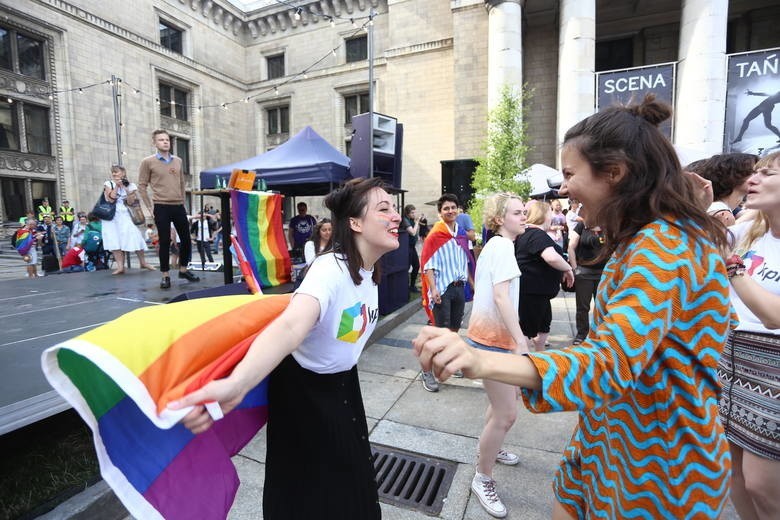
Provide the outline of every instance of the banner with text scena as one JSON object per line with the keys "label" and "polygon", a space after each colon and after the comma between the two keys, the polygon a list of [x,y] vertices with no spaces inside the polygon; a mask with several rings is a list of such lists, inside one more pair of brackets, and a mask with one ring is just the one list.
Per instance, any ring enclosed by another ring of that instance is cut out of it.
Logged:
{"label": "banner with text scena", "polygon": [[725,152],[737,152],[750,153],[762,156],[780,150],[780,109],[773,115],[773,111],[780,102],[780,48],[729,55],[728,60],[727,94],[724,139],[723,148]]}
{"label": "banner with text scena", "polygon": [[[598,72],[596,77],[597,85],[596,110],[615,105],[625,105],[632,101],[638,102],[642,100],[647,93],[654,93],[656,98],[674,106],[674,95],[675,63],[669,63],[618,70]],[[659,128],[670,140],[672,136],[672,124],[671,119],[661,124]]]}

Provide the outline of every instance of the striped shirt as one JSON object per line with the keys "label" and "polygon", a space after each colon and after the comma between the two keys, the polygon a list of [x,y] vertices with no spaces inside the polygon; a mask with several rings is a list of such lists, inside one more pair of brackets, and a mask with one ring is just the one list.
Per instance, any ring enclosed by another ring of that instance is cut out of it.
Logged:
{"label": "striped shirt", "polygon": [[437,250],[423,267],[423,271],[434,270],[436,287],[440,294],[444,294],[448,286],[455,281],[466,281],[468,278],[468,258],[464,250],[459,246],[454,237],[457,233],[457,224],[452,239],[447,242]]}

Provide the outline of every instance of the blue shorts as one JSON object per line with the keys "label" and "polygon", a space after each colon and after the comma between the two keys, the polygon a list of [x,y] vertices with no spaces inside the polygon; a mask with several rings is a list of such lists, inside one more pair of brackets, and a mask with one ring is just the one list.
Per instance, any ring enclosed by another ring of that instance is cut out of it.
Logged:
{"label": "blue shorts", "polygon": [[466,343],[475,348],[492,352],[507,353],[512,353],[512,351],[498,347],[490,346],[479,343],[474,341],[467,337],[464,337]]}

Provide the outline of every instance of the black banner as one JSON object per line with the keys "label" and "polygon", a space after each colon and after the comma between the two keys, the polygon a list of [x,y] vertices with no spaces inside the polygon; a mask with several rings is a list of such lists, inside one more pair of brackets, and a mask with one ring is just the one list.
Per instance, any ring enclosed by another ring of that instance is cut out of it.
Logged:
{"label": "black banner", "polygon": [[780,109],[773,115],[773,111],[780,100],[780,48],[728,56],[728,69],[726,111],[723,149],[727,152],[742,152],[756,154],[762,156],[780,150]]}
{"label": "black banner", "polygon": [[[640,67],[624,70],[603,72],[597,73],[597,87],[596,106],[597,110],[615,105],[623,105],[633,101],[640,101],[648,93],[654,93],[658,99],[666,102],[674,107],[674,84],[675,68],[674,64]],[[672,127],[671,120],[667,120],[660,127],[666,136],[671,138]]]}

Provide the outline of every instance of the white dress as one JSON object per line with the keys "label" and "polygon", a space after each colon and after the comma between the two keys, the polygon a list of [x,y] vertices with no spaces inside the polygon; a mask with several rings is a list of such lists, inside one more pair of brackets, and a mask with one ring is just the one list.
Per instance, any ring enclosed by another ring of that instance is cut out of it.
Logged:
{"label": "white dress", "polygon": [[[137,186],[132,183],[126,188],[120,184],[117,189],[117,197],[115,217],[110,221],[102,220],[102,231],[103,245],[104,249],[110,251],[119,250],[131,252],[146,249],[146,244],[143,236],[137,226],[133,224],[129,211],[125,203],[128,192],[137,190]],[[115,184],[111,181],[106,181],[103,186],[111,189]]]}

